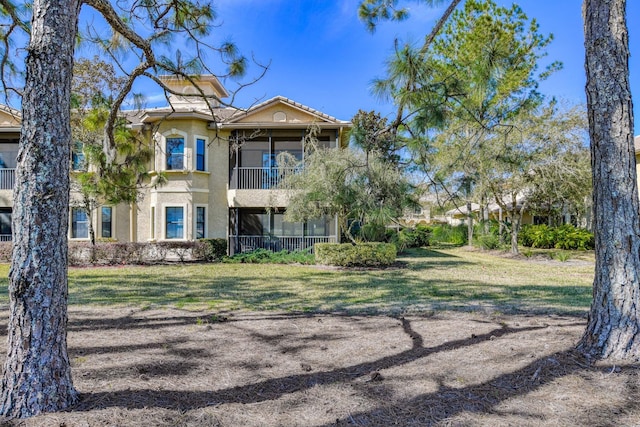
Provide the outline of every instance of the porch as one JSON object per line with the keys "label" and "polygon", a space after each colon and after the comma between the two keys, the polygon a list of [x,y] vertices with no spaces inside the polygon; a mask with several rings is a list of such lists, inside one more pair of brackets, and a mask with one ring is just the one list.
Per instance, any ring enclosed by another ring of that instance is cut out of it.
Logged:
{"label": "porch", "polygon": [[313,253],[313,246],[317,243],[338,242],[337,225],[336,218],[324,217],[302,222],[290,222],[285,220],[284,213],[284,208],[273,209],[259,208],[232,208],[229,215],[230,220],[229,251],[230,255],[246,252],[258,249],[264,249],[274,252],[285,250],[292,251],[300,251],[307,250]]}
{"label": "porch", "polygon": [[13,190],[15,182],[15,168],[0,168],[0,190]]}
{"label": "porch", "polygon": [[278,252],[284,250],[291,252],[296,251],[305,251],[314,252],[314,245],[317,243],[333,243],[337,242],[336,236],[310,236],[306,237],[292,236],[268,236],[246,235],[231,235],[229,238],[229,250],[231,255],[252,251],[258,249],[264,249],[273,252]]}
{"label": "porch", "polygon": [[280,188],[286,177],[298,172],[299,168],[286,167],[235,167],[231,172],[230,189],[246,190],[263,189],[269,189]]}

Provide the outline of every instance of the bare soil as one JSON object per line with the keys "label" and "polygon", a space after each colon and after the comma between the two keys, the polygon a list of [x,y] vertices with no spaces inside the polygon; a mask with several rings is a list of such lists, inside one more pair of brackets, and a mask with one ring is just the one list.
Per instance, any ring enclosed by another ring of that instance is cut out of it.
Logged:
{"label": "bare soil", "polygon": [[482,426],[640,426],[640,370],[638,365],[615,366],[591,363],[572,351],[586,324],[580,317],[499,315],[483,313],[439,312],[404,317],[327,315],[299,315],[288,313],[225,313],[138,309],[71,307],[69,318],[69,350],[80,401],[68,412],[41,415],[28,420],[7,422],[11,426]]}

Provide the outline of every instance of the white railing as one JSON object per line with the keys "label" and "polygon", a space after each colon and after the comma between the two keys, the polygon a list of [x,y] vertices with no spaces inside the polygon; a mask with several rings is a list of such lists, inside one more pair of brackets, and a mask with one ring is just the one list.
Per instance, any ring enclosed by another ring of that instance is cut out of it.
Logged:
{"label": "white railing", "polygon": [[15,182],[15,169],[10,169],[4,168],[0,170],[0,190],[12,190],[14,186]]}
{"label": "white railing", "polygon": [[229,238],[230,246],[232,255],[238,253],[249,252],[258,249],[265,249],[274,252],[285,250],[291,251],[298,251],[309,250],[312,254],[315,243],[333,243],[337,242],[336,236],[315,236],[299,237],[285,236],[281,237],[265,236],[251,236],[245,235],[237,236],[231,235]]}
{"label": "white railing", "polygon": [[10,234],[0,234],[0,242],[8,242],[12,241],[12,235]]}
{"label": "white railing", "polygon": [[269,189],[276,188],[281,185],[284,180],[287,176],[298,172],[299,168],[272,168],[250,167],[239,167],[233,169],[230,184],[230,189]]}

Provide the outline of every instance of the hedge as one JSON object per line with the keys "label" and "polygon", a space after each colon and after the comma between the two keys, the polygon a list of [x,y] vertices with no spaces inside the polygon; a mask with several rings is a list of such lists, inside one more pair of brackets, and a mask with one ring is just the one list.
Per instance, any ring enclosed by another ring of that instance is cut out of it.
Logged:
{"label": "hedge", "polygon": [[[146,243],[133,243],[99,242],[92,246],[89,242],[69,242],[68,249],[68,264],[72,266],[104,265],[141,264],[152,264],[170,261],[202,261],[211,262],[219,260],[227,254],[227,244],[226,239],[202,239],[195,242],[168,242]],[[0,262],[11,262],[12,242],[0,242]]]}
{"label": "hedge", "polygon": [[331,243],[317,243],[314,248],[316,263],[325,265],[344,266],[385,266],[390,265],[395,262],[397,249],[395,245],[390,243],[379,243],[362,243],[355,245],[348,243],[343,244]]}
{"label": "hedge", "polygon": [[558,227],[552,227],[543,224],[539,225],[526,225],[522,227],[518,236],[519,242],[524,246],[538,248],[551,248],[569,250],[575,249],[586,250],[593,249],[595,243],[593,233],[585,229],[577,228],[572,225],[565,225]]}

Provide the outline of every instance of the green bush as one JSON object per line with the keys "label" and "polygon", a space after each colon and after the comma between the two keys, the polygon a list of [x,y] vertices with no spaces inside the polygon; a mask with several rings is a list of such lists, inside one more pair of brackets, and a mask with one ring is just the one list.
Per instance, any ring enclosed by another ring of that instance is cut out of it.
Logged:
{"label": "green bush", "polygon": [[387,228],[383,225],[370,223],[366,223],[361,226],[357,234],[357,236],[368,242],[388,242],[387,233]]}
{"label": "green bush", "polygon": [[424,225],[419,225],[414,228],[405,228],[398,231],[393,230],[393,233],[388,233],[389,237],[386,242],[395,244],[398,252],[402,252],[406,249],[427,246],[429,245],[429,239],[431,235],[431,228]]}
{"label": "green bush", "polygon": [[318,264],[341,266],[382,266],[391,265],[396,260],[396,245],[388,243],[362,243],[355,245],[348,243],[343,244],[329,243],[319,243],[315,245],[315,259]]}
{"label": "green bush", "polygon": [[583,250],[594,249],[595,243],[594,235],[589,231],[581,228],[577,228],[572,225],[565,225],[556,228],[556,237],[554,246],[556,249],[573,250]]}
{"label": "green bush", "polygon": [[538,248],[552,249],[551,248],[567,250],[588,250],[594,248],[594,238],[593,233],[585,229],[575,227],[569,224],[558,227],[550,227],[544,224],[539,225],[527,225],[523,226],[519,234],[519,243],[524,246]]}
{"label": "green bush", "polygon": [[477,237],[477,243],[481,248],[486,250],[499,249],[501,246],[500,237],[494,234],[482,234]]}
{"label": "green bush", "polygon": [[465,225],[452,226],[447,224],[444,224],[433,227],[429,241],[431,243],[446,243],[461,246],[467,243],[467,226]]}
{"label": "green bush", "polygon": [[415,235],[415,242],[417,247],[429,246],[429,242],[432,232],[432,228],[424,224],[420,224],[415,227],[414,231]]}
{"label": "green bush", "polygon": [[227,240],[222,238],[216,239],[199,239],[196,246],[194,248],[194,258],[200,259],[209,262],[218,261],[227,255]]}
{"label": "green bush", "polygon": [[230,257],[224,258],[222,262],[231,263],[247,263],[260,264],[264,263],[277,264],[314,264],[314,256],[308,251],[296,251],[290,252],[286,250],[275,252],[260,248],[253,251],[236,254]]}
{"label": "green bush", "polygon": [[547,249],[554,247],[556,238],[555,228],[547,226],[546,224],[542,224],[538,225],[524,225],[519,232],[518,237],[519,243],[524,246]]}

